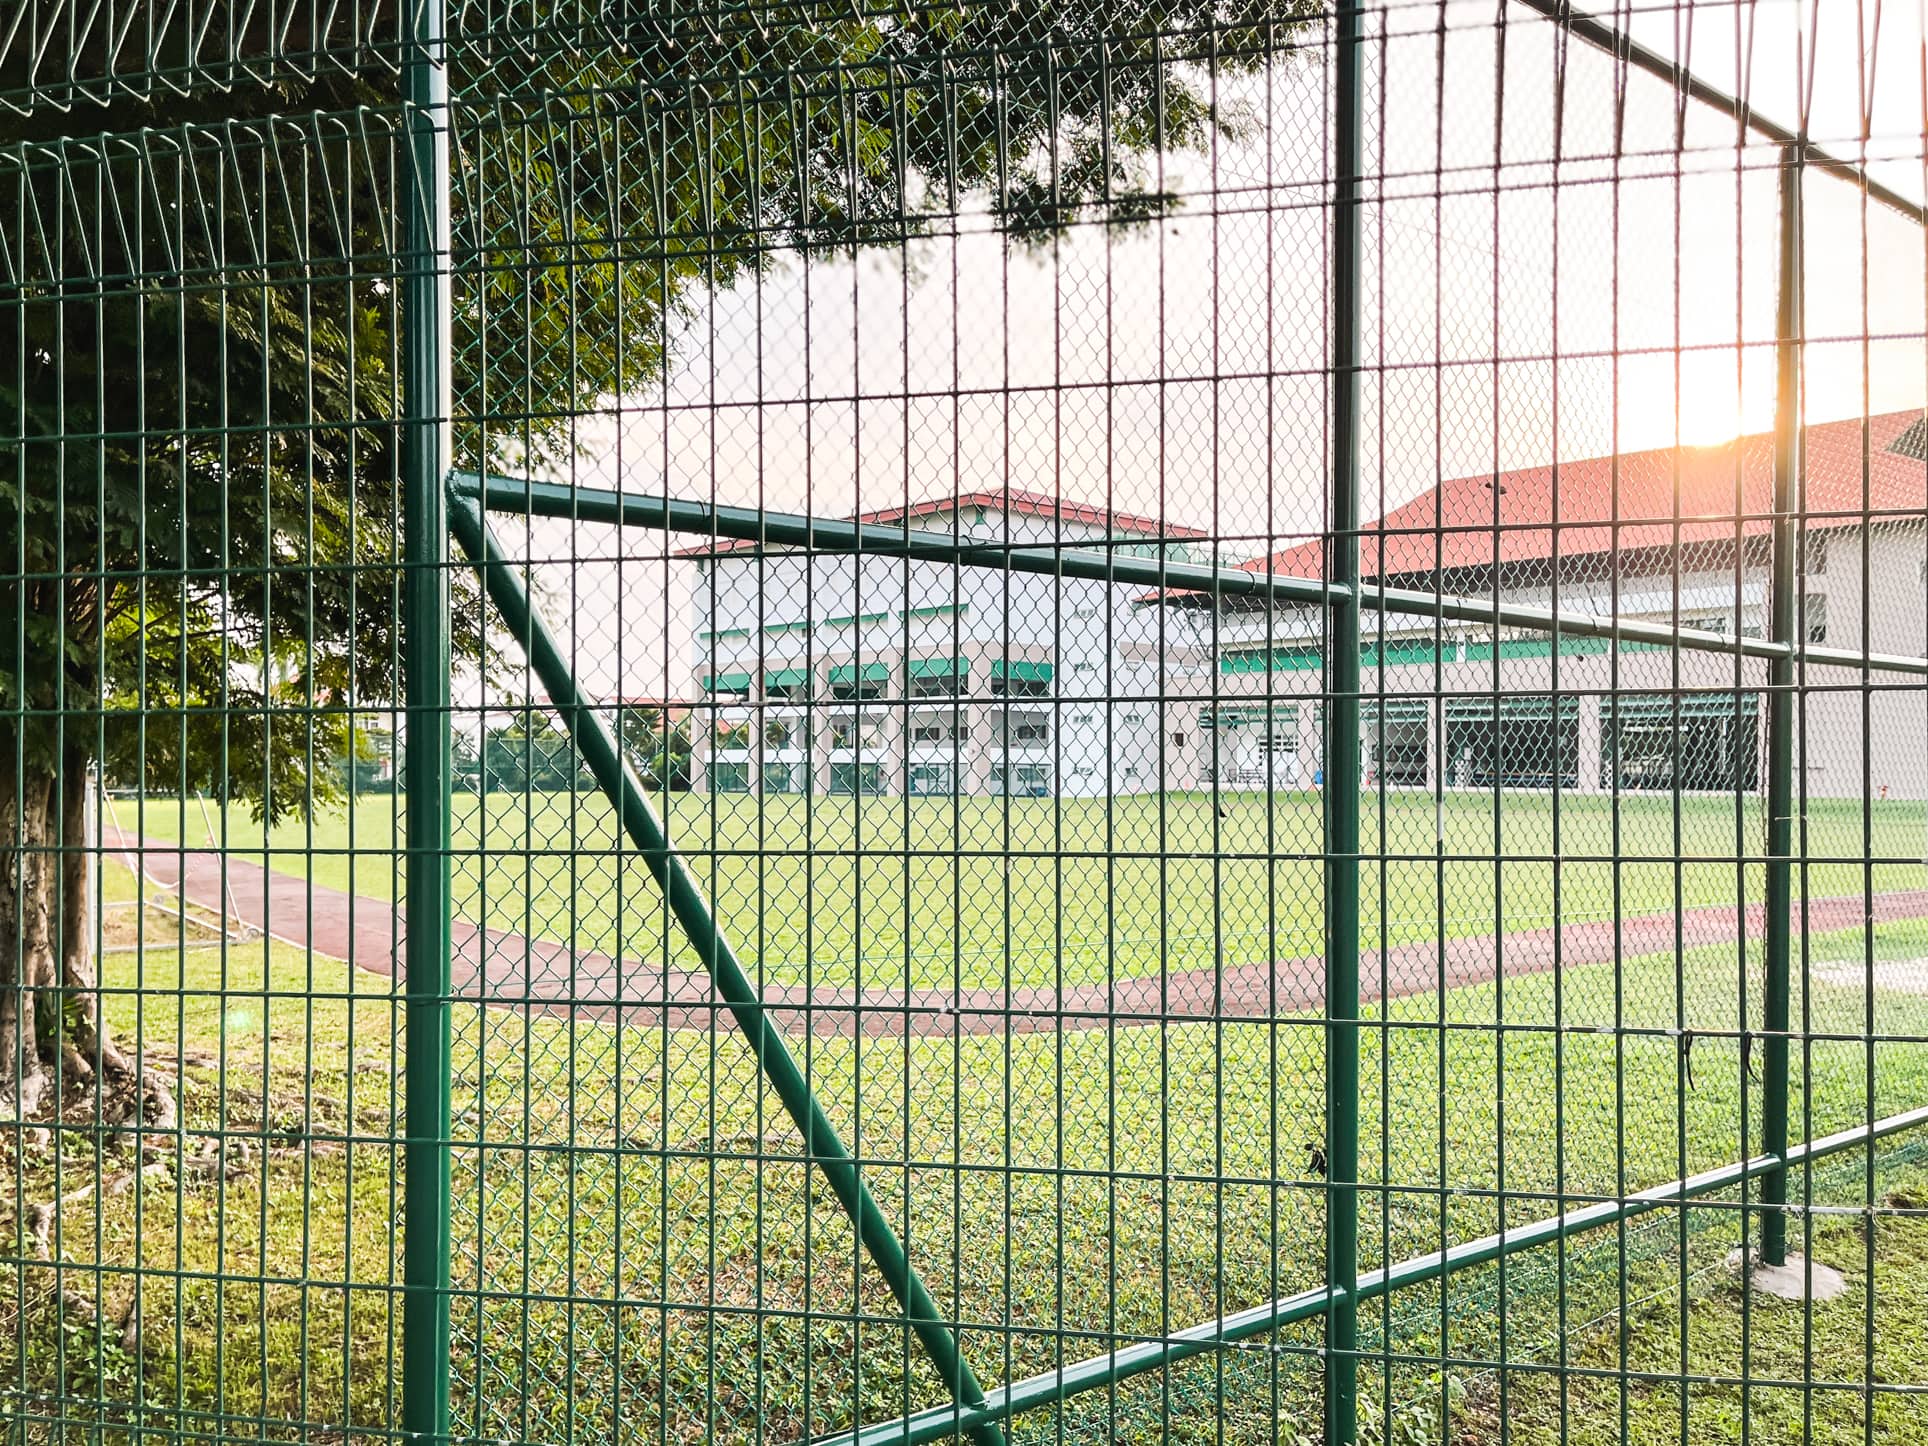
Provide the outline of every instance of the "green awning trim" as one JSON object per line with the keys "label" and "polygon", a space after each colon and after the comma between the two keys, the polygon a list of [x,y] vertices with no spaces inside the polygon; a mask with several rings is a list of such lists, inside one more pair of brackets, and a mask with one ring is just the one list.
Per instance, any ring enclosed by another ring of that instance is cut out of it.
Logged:
{"label": "green awning trim", "polygon": [[700,686],[706,691],[717,691],[730,692],[745,691],[750,687],[751,675],[747,672],[733,672],[714,676],[706,675],[700,679]]}
{"label": "green awning trim", "polygon": [[1323,650],[1318,644],[1273,648],[1268,655],[1264,649],[1229,651],[1220,656],[1220,671],[1224,674],[1254,673],[1316,670],[1323,665]]}
{"label": "green awning trim", "polygon": [[1604,700],[1606,721],[1670,722],[1676,715],[1683,720],[1699,718],[1728,719],[1758,713],[1758,696],[1751,692],[1738,695],[1727,693],[1685,693],[1678,696],[1678,715],[1673,697],[1643,696]]}
{"label": "green awning trim", "polygon": [[1048,682],[1054,678],[1054,665],[1050,663],[998,660],[994,660],[992,678]]}
{"label": "green awning trim", "polygon": [[1274,703],[1269,708],[1262,702],[1235,707],[1205,708],[1199,714],[1198,725],[1203,728],[1232,728],[1252,726],[1292,727],[1296,724],[1299,703]]}
{"label": "green awning trim", "polygon": [[965,658],[932,658],[928,659],[912,659],[907,666],[911,678],[968,676],[969,660]]}
{"label": "green awning trim", "polygon": [[[1398,639],[1362,647],[1361,670],[1465,661],[1492,661],[1495,651],[1493,642],[1423,639]],[[1315,643],[1276,647],[1270,650],[1251,648],[1227,650],[1220,657],[1221,674],[1316,671],[1324,665],[1324,646]],[[1500,659],[1550,657],[1554,651],[1551,636],[1543,638],[1506,639],[1497,645]],[[1558,641],[1560,656],[1588,656],[1606,654],[1611,648],[1610,640],[1599,637],[1563,634]],[[1647,645],[1625,643],[1624,651],[1636,651]]]}
{"label": "green awning trim", "polygon": [[769,688],[792,687],[809,681],[810,673],[807,668],[790,668],[767,673],[765,677],[765,686]]}
{"label": "green awning trim", "polygon": [[1382,717],[1388,723],[1424,723],[1428,721],[1429,705],[1425,699],[1386,699],[1382,705],[1376,700],[1362,701],[1360,705],[1361,723],[1374,723]]}
{"label": "green awning trim", "polygon": [[890,665],[884,662],[871,662],[861,665],[861,676],[858,665],[850,664],[834,666],[830,671],[829,680],[832,685],[846,684],[858,681],[875,682],[889,681]]}
{"label": "green awning trim", "polygon": [[[1501,696],[1497,700],[1483,697],[1450,697],[1444,700],[1445,717],[1451,721],[1471,721],[1490,720],[1494,717],[1496,700],[1498,716],[1512,720],[1552,722],[1555,716],[1555,700],[1549,695],[1531,696]],[[1564,722],[1577,721],[1580,710],[1580,700],[1576,697],[1561,697],[1558,701],[1559,718]]]}
{"label": "green awning trim", "polygon": [[[1498,643],[1498,653],[1501,660],[1553,656],[1552,637],[1543,638],[1507,639]],[[1564,656],[1589,656],[1606,654],[1612,648],[1610,639],[1596,636],[1563,634],[1559,640],[1559,655]],[[1468,642],[1463,657],[1468,661],[1492,661],[1495,648],[1491,641]]]}

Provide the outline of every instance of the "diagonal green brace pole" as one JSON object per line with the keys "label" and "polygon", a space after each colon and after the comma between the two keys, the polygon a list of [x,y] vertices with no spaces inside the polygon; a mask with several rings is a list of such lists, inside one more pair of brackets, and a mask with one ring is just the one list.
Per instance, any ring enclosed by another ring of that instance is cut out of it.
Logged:
{"label": "diagonal green brace pole", "polygon": [[[657,883],[804,1141],[807,1157],[816,1163],[853,1224],[860,1244],[885,1279],[929,1359],[962,1409],[981,1409],[987,1397],[934,1302],[821,1105],[680,857],[670,848],[665,831],[605,721],[579,689],[570,666],[530,598],[514,566],[501,552],[476,502],[452,490],[449,508],[450,528],[479,571],[488,595],[507,627],[521,643],[542,686]],[[983,1421],[968,1427],[969,1437],[981,1446],[1003,1446],[1003,1431],[995,1422]]]}

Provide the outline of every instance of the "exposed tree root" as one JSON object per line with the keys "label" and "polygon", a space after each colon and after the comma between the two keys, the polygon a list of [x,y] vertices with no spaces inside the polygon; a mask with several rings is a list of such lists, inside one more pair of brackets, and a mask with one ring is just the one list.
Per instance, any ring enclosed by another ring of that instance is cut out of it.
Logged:
{"label": "exposed tree root", "polygon": [[[53,1231],[61,1215],[93,1200],[119,1197],[140,1180],[172,1179],[180,1189],[200,1180],[231,1180],[246,1172],[256,1158],[256,1146],[247,1139],[208,1134],[191,1139],[179,1129],[177,1107],[173,1095],[153,1069],[144,1070],[138,1087],[134,1070],[125,1070],[129,1086],[123,1100],[140,1104],[108,1125],[104,1108],[98,1118],[111,1148],[119,1151],[131,1137],[140,1139],[139,1163],[90,1180],[55,1198],[28,1205],[19,1218],[26,1251],[39,1263],[53,1265]],[[98,1321],[95,1302],[64,1282],[56,1290],[61,1320],[90,1326]],[[141,1338],[138,1281],[134,1295],[118,1322],[122,1344],[135,1354]],[[22,1132],[23,1150],[43,1154],[51,1144],[51,1129],[42,1125]],[[77,1103],[94,1095],[87,1084],[68,1096]],[[97,1123],[92,1107],[76,1123],[85,1128]],[[132,1129],[114,1129],[131,1120]]]}

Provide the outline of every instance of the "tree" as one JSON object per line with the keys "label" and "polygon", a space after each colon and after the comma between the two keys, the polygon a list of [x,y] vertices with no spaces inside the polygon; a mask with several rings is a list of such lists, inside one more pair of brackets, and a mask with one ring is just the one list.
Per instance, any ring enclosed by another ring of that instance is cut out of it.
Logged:
{"label": "tree", "polygon": [[[97,1083],[107,1119],[133,1117],[132,1071],[101,1022],[88,935],[83,781],[95,761],[149,788],[206,790],[278,818],[335,800],[356,712],[392,701],[400,690],[396,256],[402,157],[390,58],[357,41],[396,33],[396,1],[329,9],[331,35],[280,25],[278,5],[248,7],[235,63],[196,77],[206,37],[195,6],[160,11],[145,37],[154,72],[129,78],[125,28],[90,23],[57,82],[40,78],[36,43],[0,48],[0,95],[18,99],[0,171],[23,245],[1,249],[0,402],[13,426],[0,456],[0,905],[0,1117],[40,1109],[57,1055],[71,1084]],[[540,466],[569,456],[572,412],[643,385],[666,365],[676,315],[700,288],[725,286],[789,248],[842,249],[897,240],[979,197],[1021,238],[1045,237],[1094,208],[1128,222],[1160,213],[1148,155],[1199,143],[1237,119],[1213,110],[1207,71],[1252,70],[1289,43],[1312,0],[1066,0],[882,10],[801,2],[740,12],[606,0],[584,28],[576,0],[542,0],[517,41],[458,34],[450,54],[456,111],[455,237],[458,464]],[[457,588],[453,637],[459,666],[488,668],[491,642],[476,589]],[[293,33],[320,61],[287,61],[274,50]]]}
{"label": "tree", "polygon": [[569,736],[553,716],[527,709],[516,722],[491,728],[484,736],[481,757],[482,780],[485,791],[518,793],[581,790],[594,791],[596,784],[582,763]]}
{"label": "tree", "polygon": [[690,787],[692,759],[692,732],[689,718],[674,719],[672,709],[657,705],[623,705],[618,710],[618,735],[623,748],[645,787],[659,791],[684,791]]}

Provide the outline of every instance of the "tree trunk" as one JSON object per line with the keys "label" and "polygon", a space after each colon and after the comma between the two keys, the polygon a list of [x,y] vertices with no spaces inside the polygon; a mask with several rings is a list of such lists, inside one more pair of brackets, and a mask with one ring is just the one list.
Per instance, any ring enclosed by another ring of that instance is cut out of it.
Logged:
{"label": "tree trunk", "polygon": [[102,1114],[115,1121],[132,1117],[133,1072],[101,1023],[98,978],[94,959],[95,923],[91,906],[95,855],[88,850],[88,804],[91,760],[80,750],[68,750],[61,780],[63,852],[61,875],[61,982],[66,992],[63,1011],[64,1050],[70,1077],[80,1084],[97,1079],[103,1091]]}
{"label": "tree trunk", "polygon": [[52,1021],[39,1017],[43,991],[54,985],[49,883],[58,870],[50,855],[52,806],[56,782],[49,771],[30,767],[22,776],[9,769],[0,778],[0,1119],[29,1117],[38,1110],[50,1079],[46,1064],[46,1041],[60,1029],[58,1011]]}
{"label": "tree trunk", "polygon": [[95,1084],[103,1123],[121,1123],[144,1112],[167,1112],[164,1088],[135,1089],[135,1073],[103,1024],[93,949],[95,925],[91,909],[93,856],[88,847],[87,816],[90,759],[83,750],[67,749],[58,772],[31,769],[21,778],[0,774],[0,1119],[31,1117],[47,1103],[46,1096],[59,1061],[59,1077],[70,1090]]}

